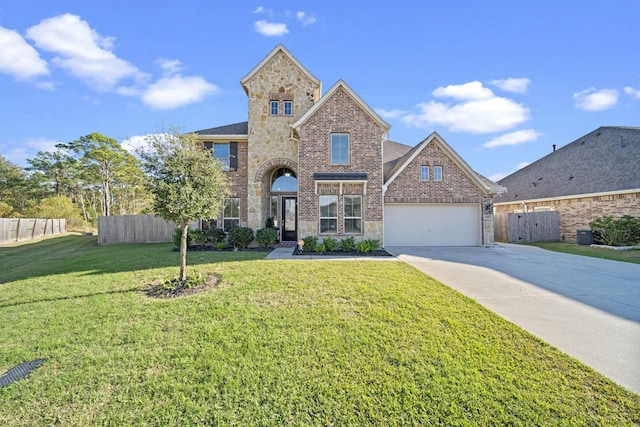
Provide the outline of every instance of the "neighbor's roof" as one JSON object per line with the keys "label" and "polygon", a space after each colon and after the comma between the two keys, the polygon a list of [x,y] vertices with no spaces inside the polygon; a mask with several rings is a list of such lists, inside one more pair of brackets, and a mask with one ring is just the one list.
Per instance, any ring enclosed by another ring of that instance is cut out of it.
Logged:
{"label": "neighbor's roof", "polygon": [[193,132],[201,136],[205,136],[209,135],[214,136],[226,135],[233,136],[248,136],[248,121],[236,123],[207,129],[206,129]]}
{"label": "neighbor's roof", "polygon": [[640,127],[618,127],[609,126],[602,127],[562,147],[499,181],[509,191],[493,201],[498,203],[562,197],[584,194],[603,193],[634,189],[640,189]]}

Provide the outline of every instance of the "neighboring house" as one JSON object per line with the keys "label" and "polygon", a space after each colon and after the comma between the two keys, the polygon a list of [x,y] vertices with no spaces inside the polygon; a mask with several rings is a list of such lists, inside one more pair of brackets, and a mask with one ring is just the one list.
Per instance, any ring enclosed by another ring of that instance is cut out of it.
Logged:
{"label": "neighboring house", "polygon": [[434,132],[414,148],[385,139],[390,126],[377,114],[341,79],[324,94],[320,83],[283,45],[279,45],[240,81],[248,97],[248,121],[195,132],[221,163],[232,183],[232,195],[217,222],[225,230],[238,225],[258,229],[266,226],[270,218],[277,227],[281,241],[293,241],[308,236],[343,238],[353,236],[355,240],[376,239],[383,245],[479,246],[493,244],[492,196],[505,189],[473,171],[441,137]]}
{"label": "neighboring house", "polygon": [[601,127],[556,150],[537,161],[500,180],[498,183],[508,188],[508,193],[502,194],[494,200],[495,213],[521,213],[550,210],[559,212],[561,240],[576,241],[577,230],[589,228],[588,222],[604,215],[619,217],[626,214],[640,218],[640,127]]}

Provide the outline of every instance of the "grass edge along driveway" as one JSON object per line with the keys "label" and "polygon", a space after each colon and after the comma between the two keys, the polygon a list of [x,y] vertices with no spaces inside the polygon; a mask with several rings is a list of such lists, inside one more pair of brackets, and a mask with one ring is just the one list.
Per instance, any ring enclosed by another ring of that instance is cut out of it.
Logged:
{"label": "grass edge along driveway", "polygon": [[178,257],[167,244],[96,246],[89,237],[67,236],[27,245],[0,248],[0,373],[26,360],[44,357],[48,361],[25,379],[0,390],[0,425],[97,425],[425,425],[640,425],[640,397],[406,264],[370,261],[334,262],[263,261],[264,253],[189,253],[189,266],[221,277],[217,286],[197,295],[167,300],[150,299],[142,291],[151,280],[176,274]]}

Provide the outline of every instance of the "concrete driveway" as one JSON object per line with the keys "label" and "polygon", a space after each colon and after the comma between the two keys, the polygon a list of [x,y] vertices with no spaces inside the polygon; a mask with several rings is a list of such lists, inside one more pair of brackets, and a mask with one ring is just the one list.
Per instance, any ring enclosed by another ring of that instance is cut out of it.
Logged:
{"label": "concrete driveway", "polygon": [[504,318],[516,324],[631,390],[640,394],[640,265],[558,253],[528,246],[501,244],[492,248],[474,247],[384,247],[387,251],[432,277],[468,296]]}

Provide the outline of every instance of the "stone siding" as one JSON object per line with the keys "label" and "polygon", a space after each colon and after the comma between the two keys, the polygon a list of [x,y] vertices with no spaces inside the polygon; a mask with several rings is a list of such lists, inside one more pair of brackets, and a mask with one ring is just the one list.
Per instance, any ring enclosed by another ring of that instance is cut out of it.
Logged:
{"label": "stone siding", "polygon": [[548,208],[559,213],[560,235],[562,240],[570,242],[576,242],[578,229],[589,229],[589,222],[604,215],[612,215],[617,218],[626,215],[640,217],[640,192],[626,193],[587,197],[582,197],[543,201],[526,202],[526,210],[523,202],[502,204],[495,204],[495,213],[510,213],[533,212],[535,208]]}
{"label": "stone siding", "polygon": [[[363,234],[354,236],[356,240],[373,238],[382,241],[383,237],[382,228],[383,215],[382,200],[383,173],[382,168],[382,138],[384,129],[376,122],[361,107],[345,90],[339,88],[324,103],[320,109],[299,128],[300,152],[298,181],[299,191],[299,228],[301,236],[312,235],[319,235],[319,219],[318,194],[339,194],[340,184],[319,183],[319,190],[317,195],[314,174],[319,172],[326,173],[362,172],[367,173],[366,194],[364,185],[343,181],[341,195],[362,195],[362,214]],[[350,163],[346,165],[331,165],[331,137],[332,133],[349,133]],[[338,233],[331,237],[346,237],[343,230],[343,196],[338,198]]]}
{"label": "stone siding", "polygon": [[[248,165],[248,202],[247,225],[255,230],[264,226],[268,206],[263,206],[268,198],[265,192],[265,182],[269,177],[263,173],[270,173],[273,169],[265,170],[263,165],[275,158],[281,158],[297,165],[298,155],[297,142],[292,138],[290,125],[313,106],[319,88],[286,54],[281,51],[275,54],[246,84],[248,95],[248,134],[249,142]],[[293,101],[293,114],[289,116],[270,116],[269,101],[273,99],[279,99],[278,93],[287,99]],[[259,174],[259,170],[265,171]],[[299,170],[293,170],[297,174]]]}

